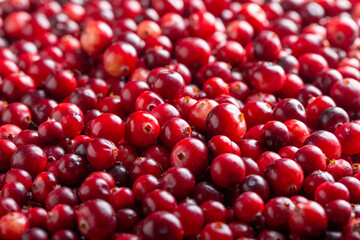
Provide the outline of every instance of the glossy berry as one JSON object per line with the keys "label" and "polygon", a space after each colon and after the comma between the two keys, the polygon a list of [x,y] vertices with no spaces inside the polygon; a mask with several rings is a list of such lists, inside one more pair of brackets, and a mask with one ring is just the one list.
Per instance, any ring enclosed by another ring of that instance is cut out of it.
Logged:
{"label": "glossy berry", "polygon": [[171,165],[175,167],[184,167],[190,170],[194,176],[201,174],[205,169],[208,163],[208,152],[207,148],[205,144],[199,140],[195,138],[185,138],[177,143],[173,148],[170,155]]}
{"label": "glossy berry", "polygon": [[214,183],[221,187],[226,188],[233,187],[241,183],[245,176],[245,165],[241,158],[235,154],[227,153],[218,155],[212,162],[211,167],[211,177]]}
{"label": "glossy berry", "polygon": [[297,204],[294,210],[290,214],[289,218],[289,222],[290,230],[300,236],[305,237],[315,237],[320,236],[325,233],[327,226],[327,218],[326,213],[323,207],[317,203],[313,201],[307,201],[309,202],[301,203]]}
{"label": "glossy berry", "polygon": [[[264,173],[264,177],[268,182],[272,191],[277,195],[291,196],[295,194],[300,190],[304,180],[304,174],[302,169],[299,164],[297,164],[294,160],[288,159],[280,159],[274,161],[267,166]],[[278,184],[280,180],[283,184]]]}
{"label": "glossy berry", "polygon": [[[230,138],[232,141],[237,142],[245,135],[246,131],[246,124],[243,113],[233,105],[231,104],[220,104],[212,109],[209,113],[206,119],[206,129],[209,134],[213,136],[216,135],[224,135]],[[219,121],[220,117],[223,120]]]}
{"label": "glossy berry", "polygon": [[125,123],[125,136],[128,141],[136,146],[141,147],[146,147],[151,145],[155,142],[159,135],[160,131],[160,127],[158,122],[154,116],[148,113],[142,111],[138,111],[138,112],[131,114],[127,119]]}
{"label": "glossy berry", "polygon": [[134,47],[128,43],[122,42],[117,42],[109,46],[104,53],[103,61],[106,72],[115,77],[126,76],[133,72],[136,66],[137,60],[137,53]]}
{"label": "glossy berry", "polygon": [[257,194],[253,192],[245,192],[240,195],[235,201],[233,207],[236,218],[240,220],[241,221],[249,223],[253,222],[259,218],[262,214],[264,209],[264,203],[261,197]]}
{"label": "glossy berry", "polygon": [[80,231],[82,235],[95,238],[101,238],[99,237],[109,236],[115,231],[116,225],[116,216],[114,211],[110,204],[103,200],[97,199],[87,201],[80,206],[77,212],[77,224]]}
{"label": "glossy berry", "polygon": [[118,152],[118,150],[114,144],[110,141],[102,138],[96,138],[90,142],[87,147],[86,152],[87,159],[94,168],[99,170],[108,168],[114,165],[115,163]]}

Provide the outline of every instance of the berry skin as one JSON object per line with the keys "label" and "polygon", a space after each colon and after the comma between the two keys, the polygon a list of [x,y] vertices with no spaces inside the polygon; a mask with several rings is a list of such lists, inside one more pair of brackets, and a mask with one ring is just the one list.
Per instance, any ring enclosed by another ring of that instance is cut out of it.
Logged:
{"label": "berry skin", "polygon": [[230,153],[219,154],[212,162],[211,167],[211,178],[215,184],[223,188],[230,188],[235,186],[241,183],[245,176],[245,165],[242,159],[238,156],[234,154]]}
{"label": "berry skin", "polygon": [[300,236],[305,238],[310,237],[316,237],[320,236],[326,232],[327,226],[327,218],[326,213],[323,207],[317,203],[313,201],[306,202],[297,204],[294,210],[290,214],[289,218],[289,222],[290,230],[296,234]]}
{"label": "berry skin", "polygon": [[92,239],[100,239],[106,236],[111,236],[115,230],[116,226],[116,217],[115,212],[109,203],[103,200],[97,199],[93,199],[95,200],[90,200],[83,203],[79,208],[77,212],[77,224],[80,231],[83,236],[89,237]]}
{"label": "berry skin", "polygon": [[109,25],[107,23],[100,21],[93,21],[86,26],[81,35],[80,40],[83,49],[90,54],[92,54],[100,52],[111,42],[113,36],[113,32]]}
{"label": "berry skin", "polygon": [[127,119],[125,123],[125,138],[132,144],[138,147],[147,147],[153,144],[157,139],[159,135],[160,131],[160,127],[158,122],[156,118],[152,115],[146,112],[139,111],[130,115]]}
{"label": "berry skin", "polygon": [[302,169],[298,163],[293,160],[289,159],[278,159],[269,164],[266,168],[264,173],[264,177],[268,182],[273,193],[277,195],[287,196],[291,196],[296,194],[300,190],[304,180],[304,174]]}
{"label": "berry skin", "polygon": [[125,76],[131,74],[135,68],[137,63],[137,53],[135,48],[131,45],[127,43],[123,42],[115,42],[105,50],[103,58],[103,62],[106,72],[115,77]]}
{"label": "berry skin", "polygon": [[246,192],[242,194],[235,200],[233,208],[234,210],[235,216],[241,221],[249,223],[253,222],[259,218],[260,218],[263,212],[264,208],[264,203],[261,197],[257,194],[253,192]]}
{"label": "berry skin", "polygon": [[[228,104],[224,103],[217,106],[212,109],[209,113],[206,119],[206,129],[208,133],[212,136],[219,135],[224,135],[230,138],[232,141],[237,142],[242,139],[246,132],[246,124],[245,119],[243,113],[237,108],[232,104]],[[220,120],[221,117],[221,122]]]}

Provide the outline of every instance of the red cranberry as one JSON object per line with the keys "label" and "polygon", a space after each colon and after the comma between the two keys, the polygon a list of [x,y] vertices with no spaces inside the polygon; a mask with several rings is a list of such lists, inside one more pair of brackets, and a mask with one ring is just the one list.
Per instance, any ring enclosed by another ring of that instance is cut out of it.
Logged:
{"label": "red cranberry", "polygon": [[48,240],[48,236],[47,232],[40,228],[29,228],[21,237],[22,240],[33,240],[31,239],[40,240]]}
{"label": "red cranberry", "polygon": [[199,38],[195,38],[189,37],[188,38],[184,38],[178,41],[175,48],[175,58],[181,63],[191,68],[196,68],[204,65],[209,62],[208,61],[210,56],[210,48],[208,44],[203,40]]}
{"label": "red cranberry", "polygon": [[[206,128],[207,132],[211,135],[224,135],[230,138],[232,141],[237,142],[245,135],[246,129],[246,125],[245,120],[243,115],[238,108],[231,104],[220,104],[212,109],[209,113],[206,120]],[[238,126],[235,128],[230,129],[229,126]],[[221,116],[222,121],[218,121]]]}
{"label": "red cranberry", "polygon": [[177,203],[176,204],[176,199],[168,192],[164,190],[157,189],[150,192],[145,196],[142,202],[142,210],[145,215],[146,215],[159,211],[167,211],[171,212],[176,209]]}
{"label": "red cranberry", "polygon": [[335,229],[335,230],[339,229],[343,229],[349,221],[351,217],[352,208],[351,207],[350,203],[349,203],[344,200],[338,199],[340,200],[335,200],[330,202],[326,205],[325,210],[327,215],[329,228]]}
{"label": "red cranberry", "polygon": [[[210,111],[218,105],[219,104],[215,101],[210,99],[202,99],[193,104],[189,111],[189,115],[188,119],[190,124],[194,126],[199,130],[202,131],[206,131],[206,121]],[[239,111],[238,109],[235,111]],[[186,99],[183,100],[187,101]]]}
{"label": "red cranberry", "polygon": [[252,74],[251,78],[251,82],[255,89],[256,89],[263,92],[275,92],[283,88],[283,87],[285,83],[285,73],[283,69],[279,66],[275,64],[269,63],[265,63],[267,64],[261,64],[256,68]]}
{"label": "red cranberry", "polygon": [[183,167],[187,168],[196,176],[202,173],[205,169],[208,163],[208,152],[207,148],[205,144],[199,140],[194,138],[185,138],[177,143],[173,148],[171,152],[170,161],[171,159],[171,165],[177,167]]}
{"label": "red cranberry", "polygon": [[315,197],[315,201],[324,206],[328,203],[332,201],[332,200],[341,199],[348,201],[350,200],[350,195],[348,190],[344,184],[337,182],[322,182],[316,189],[315,194],[314,199]]}
{"label": "red cranberry", "polygon": [[140,235],[143,239],[147,239],[151,240],[168,238],[170,239],[179,240],[183,238],[184,232],[183,228],[179,219],[172,214],[168,212],[164,211],[158,211],[151,214],[145,218],[140,231]]}
{"label": "red cranberry", "polygon": [[142,200],[146,195],[148,193],[155,189],[160,188],[160,181],[154,176],[150,174],[146,174],[139,176],[134,182],[133,187],[132,189],[135,196],[138,200]]}
{"label": "red cranberry", "polygon": [[29,221],[31,229],[32,228],[40,228],[45,229],[48,227],[46,226],[47,220],[47,211],[43,208],[39,207],[35,207],[30,209],[26,212],[26,215]]}
{"label": "red cranberry", "polygon": [[116,42],[105,50],[103,60],[104,66],[107,72],[112,76],[116,77],[128,75],[133,72],[136,66],[137,58],[137,54],[135,48],[131,45],[127,43],[123,42]]}
{"label": "red cranberry", "polygon": [[78,227],[82,235],[88,237],[95,238],[99,239],[99,238],[107,236],[111,236],[115,230],[116,226],[116,216],[114,211],[110,204],[100,199],[93,199],[95,200],[90,200],[83,203],[79,208],[77,212],[77,221]]}
{"label": "red cranberry", "polygon": [[203,229],[201,233],[201,239],[207,240],[214,239],[218,239],[229,240],[233,239],[233,235],[231,231],[231,230],[227,224],[220,222],[212,222],[214,223],[207,224]]}
{"label": "red cranberry", "polygon": [[330,173],[334,178],[337,182],[340,178],[347,176],[351,176],[353,171],[352,172],[352,168],[351,164],[346,161],[347,160],[342,159],[334,160],[335,159],[331,160],[330,161],[326,169],[326,171]]}
{"label": "red cranberry", "polygon": [[357,36],[358,38],[359,32],[355,22],[351,19],[352,18],[339,16],[340,17],[335,17],[330,20],[327,24],[326,26],[327,34],[326,36],[329,42],[332,46],[337,47],[344,49],[348,48],[354,41]]}
{"label": "red cranberry", "polygon": [[322,130],[318,130],[310,135],[305,141],[304,145],[314,145],[320,148],[328,159],[339,159],[341,155],[341,151],[342,151],[340,142],[339,141],[336,137],[336,136],[331,133],[327,131]]}
{"label": "red cranberry", "polygon": [[[269,164],[266,168],[264,174],[265,179],[267,180],[274,194],[278,195],[291,196],[295,194],[300,190],[304,180],[304,174],[302,169],[299,164],[294,161],[290,159],[279,159]],[[283,184],[278,184],[280,182]]]}
{"label": "red cranberry", "polygon": [[31,123],[31,113],[29,108],[25,105],[21,103],[15,102],[11,103],[2,111],[1,120],[3,124],[14,124],[23,129],[25,129],[29,127]]}
{"label": "red cranberry", "polygon": [[247,176],[246,176],[243,181],[240,185],[239,188],[241,192],[247,192],[249,191],[257,193],[265,202],[268,199],[269,195],[269,186],[266,180],[262,177],[258,175],[252,174]]}
{"label": "red cranberry", "polygon": [[64,70],[60,71],[57,71],[54,73],[48,76],[45,82],[44,81],[45,90],[49,93],[56,98],[60,99],[64,98],[68,96],[76,89],[77,85],[77,84],[76,80],[72,72],[68,70]]}
{"label": "red cranberry", "polygon": [[249,223],[253,222],[262,215],[262,213],[264,209],[264,203],[261,197],[257,194],[253,192],[246,192],[244,193],[243,193],[235,200],[233,208],[235,213],[235,216],[241,221],[243,221]]}
{"label": "red cranberry", "polygon": [[290,230],[296,234],[302,237],[315,237],[320,236],[325,233],[327,226],[327,218],[326,213],[323,207],[317,203],[313,201],[307,201],[309,202],[301,203],[297,204],[294,210],[290,214],[289,218],[289,222]]}
{"label": "red cranberry", "polygon": [[339,180],[339,182],[345,185],[349,191],[350,193],[350,202],[355,203],[359,202],[359,196],[360,198],[359,192],[360,182],[357,178],[349,176],[345,176]]}
{"label": "red cranberry", "polygon": [[1,153],[0,162],[0,170],[2,171],[6,171],[10,169],[10,163],[12,156],[17,148],[17,146],[12,142],[8,140],[4,139],[0,139],[0,150],[2,154]]}
{"label": "red cranberry", "polygon": [[326,167],[326,161],[325,156],[321,150],[321,149],[315,146],[311,145],[307,145],[302,147],[296,152],[296,154],[294,160],[301,166],[304,172],[305,177],[306,176],[317,170],[325,171]]}
{"label": "red cranberry", "polygon": [[201,230],[204,224],[204,215],[202,209],[195,205],[180,204],[173,213],[180,221],[183,227],[184,231],[184,236],[190,236],[195,235],[201,232]]}
{"label": "red cranberry", "polygon": [[152,145],[159,136],[160,129],[159,124],[155,117],[148,113],[141,111],[131,114],[127,119],[125,125],[125,136],[128,141],[132,144],[139,147],[146,147]]}
{"label": "red cranberry", "polygon": [[56,206],[48,213],[47,220],[47,229],[52,233],[62,229],[73,229],[76,225],[76,216],[74,210],[68,205],[64,204],[60,204]]}
{"label": "red cranberry", "polygon": [[0,237],[3,239],[20,239],[23,234],[28,230],[29,226],[29,222],[27,218],[24,214],[15,212],[12,212],[0,218]]}
{"label": "red cranberry", "polygon": [[[245,176],[245,165],[241,158],[234,154],[229,153],[221,154],[214,159],[211,165],[211,177],[214,182],[219,186],[225,188],[233,187],[242,182]],[[228,176],[225,179],[224,176]]]}
{"label": "red cranberry", "polygon": [[173,196],[179,199],[185,198],[187,196],[192,192],[195,187],[195,182],[194,177],[190,171],[188,169],[184,168],[178,168],[175,167],[168,169],[162,176],[160,184],[161,188],[168,191],[168,192],[172,193]]}
{"label": "red cranberry", "polygon": [[59,143],[64,137],[63,129],[61,124],[60,123],[53,120],[48,120],[50,121],[43,122],[38,128],[38,133],[40,141],[45,145],[55,145]]}
{"label": "red cranberry", "polygon": [[342,153],[347,154],[355,154],[359,153],[359,149],[360,131],[360,125],[355,123],[347,123],[340,126],[336,129],[334,134],[340,142],[342,147]]}
{"label": "red cranberry", "polygon": [[94,168],[99,170],[108,168],[114,165],[115,163],[118,152],[118,150],[114,144],[110,141],[102,138],[96,138],[90,142],[87,147],[86,152],[87,159],[89,162]]}
{"label": "red cranberry", "polygon": [[273,229],[280,231],[285,231],[289,229],[289,224],[288,222],[290,214],[295,208],[295,204],[291,201],[291,199],[284,197],[276,197],[267,202],[265,206],[264,213],[266,224]]}
{"label": "red cranberry", "polygon": [[113,32],[109,25],[108,26],[105,22],[99,21],[95,21],[88,24],[87,25],[83,31],[80,38],[81,44],[84,50],[89,53],[91,54],[100,52],[109,45],[111,41],[113,36]]}
{"label": "red cranberry", "polygon": [[19,147],[14,153],[10,161],[10,166],[13,168],[18,168],[23,169],[30,173],[33,177],[40,172],[45,170],[47,163],[47,159],[45,154],[42,149],[35,145],[24,145],[26,146]]}
{"label": "red cranberry", "polygon": [[151,174],[158,178],[159,178],[163,171],[162,170],[160,164],[153,159],[152,158],[144,157],[138,157],[132,164],[132,165],[129,170],[131,180],[133,181],[136,179],[140,176],[146,174]]}
{"label": "red cranberry", "polygon": [[360,100],[360,83],[353,79],[347,78],[343,80],[335,83],[331,88],[330,93],[331,98],[335,101],[338,106],[346,108],[358,108],[360,105],[359,98]]}
{"label": "red cranberry", "polygon": [[45,205],[47,210],[49,211],[59,204],[66,204],[72,207],[76,206],[78,203],[78,198],[74,191],[67,187],[58,187],[60,188],[56,188],[50,192],[49,193],[46,198]]}

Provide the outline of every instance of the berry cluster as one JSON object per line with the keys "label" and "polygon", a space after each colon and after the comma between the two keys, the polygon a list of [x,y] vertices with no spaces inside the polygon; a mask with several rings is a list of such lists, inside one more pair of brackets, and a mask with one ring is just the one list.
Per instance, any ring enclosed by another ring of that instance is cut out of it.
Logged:
{"label": "berry cluster", "polygon": [[173,240],[292,239],[360,240],[360,2],[355,0],[59,0],[4,0],[0,4],[0,240]]}

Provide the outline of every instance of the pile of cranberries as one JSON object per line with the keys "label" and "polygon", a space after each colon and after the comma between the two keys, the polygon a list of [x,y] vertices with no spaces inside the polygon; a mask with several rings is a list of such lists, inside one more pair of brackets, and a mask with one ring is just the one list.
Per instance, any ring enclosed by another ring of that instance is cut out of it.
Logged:
{"label": "pile of cranberries", "polygon": [[0,240],[230,240],[234,239],[281,240],[360,240],[360,2],[355,0],[79,0],[4,0],[0,5]]}

